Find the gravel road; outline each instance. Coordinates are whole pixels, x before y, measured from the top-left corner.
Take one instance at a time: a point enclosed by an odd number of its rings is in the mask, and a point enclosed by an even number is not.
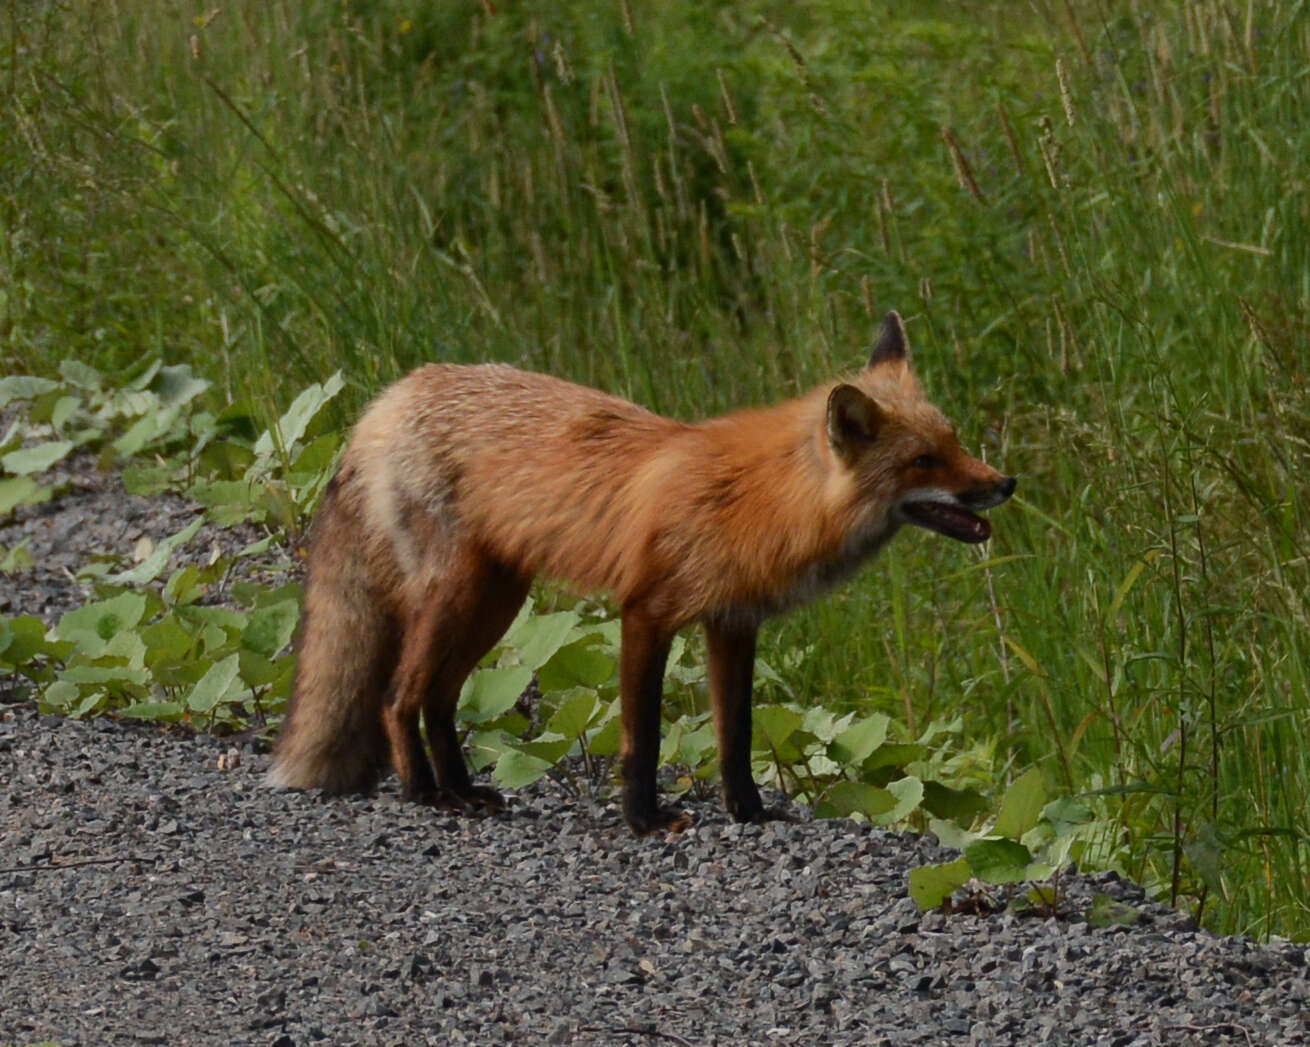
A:
[[[569,795],[549,781],[514,797],[508,814],[486,819],[437,813],[402,804],[389,786],[373,798],[330,799],[266,789],[260,779],[268,758],[246,748],[231,759],[225,742],[145,725],[42,719],[27,705],[0,710],[0,753],[7,779],[0,805],[0,1043],[121,1044],[1002,1044],[1307,1044],[1307,947],[1213,937],[1114,877],[1077,878],[1069,890],[1076,906],[1097,889],[1141,908],[1136,925],[1099,930],[1076,918],[919,914],[904,889],[910,867],[945,856],[926,841],[837,820],[742,827],[728,822],[712,805],[693,805],[698,825],[678,838],[634,840],[610,803]]]
[[[697,827],[677,838],[634,840],[612,804],[546,781],[513,797],[506,815],[464,818],[401,804],[390,782],[376,797],[329,800],[267,789],[260,782],[268,757],[253,746],[136,723],[61,721],[14,703],[0,709],[0,1045],[54,1041],[60,1044],[692,1044],[1310,1044],[1307,947],[1214,937],[1112,876],[1071,878],[1068,910],[1076,914],[1097,890],[1140,909],[1134,925],[1095,929],[1078,917],[920,914],[905,892],[910,868],[950,857],[928,842],[842,821],[737,826],[712,805],[692,804]],[[20,512],[0,528],[0,545],[26,537],[39,563],[19,576],[0,576],[0,613],[56,616],[79,598],[65,567],[90,548],[125,553],[143,532],[160,538],[181,528],[192,508],[174,500],[153,511],[104,477],[82,474],[55,503]]]

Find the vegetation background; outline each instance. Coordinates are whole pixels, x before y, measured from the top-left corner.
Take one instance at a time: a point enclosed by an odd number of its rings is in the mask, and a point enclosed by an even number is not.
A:
[[[727,2],[406,3],[402,0],[236,3],[66,1],[5,6],[0,37],[0,355],[5,373],[53,374],[69,358],[119,374],[152,355],[210,379],[209,406],[248,401],[267,423],[304,387],[342,369],[347,388],[332,404],[338,429],[384,384],[424,360],[505,360],[603,387],[683,418],[786,397],[860,362],[886,308],[906,315],[921,377],[972,446],[1022,480],[983,554],[926,534],[909,534],[852,585],[767,629],[760,652],[804,703],[892,713],[911,735],[939,718],[959,716],[997,783],[1036,764],[1052,789],[1087,795],[1105,829],[1083,860],[1119,867],[1226,931],[1310,937],[1310,562],[1307,558],[1310,314],[1310,16],[1305,3],[1128,0]]]

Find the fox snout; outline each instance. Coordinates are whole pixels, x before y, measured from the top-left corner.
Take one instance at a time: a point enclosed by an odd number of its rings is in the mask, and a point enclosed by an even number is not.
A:
[[[1002,476],[996,483],[974,486],[958,494],[959,501],[972,510],[985,510],[1000,505],[1012,495],[1017,485],[1017,478],[1012,476]]]
[[[976,513],[1001,504],[1012,495],[1017,485],[1016,477],[999,475],[995,482],[975,484],[958,492],[931,486],[911,490],[904,495],[899,507],[900,514],[905,521],[966,543],[975,544],[987,541],[991,535],[990,522]]]

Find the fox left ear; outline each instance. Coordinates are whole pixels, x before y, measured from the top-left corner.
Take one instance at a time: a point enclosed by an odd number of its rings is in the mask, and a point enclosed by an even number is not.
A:
[[[830,392],[827,403],[826,430],[830,446],[843,459],[852,459],[862,446],[875,439],[882,422],[882,411],[878,404],[858,388],[848,384],[839,384]]]
[[[868,366],[873,367],[886,362],[908,360],[908,341],[902,320],[897,311],[889,311],[884,319],[878,340],[871,354]]]

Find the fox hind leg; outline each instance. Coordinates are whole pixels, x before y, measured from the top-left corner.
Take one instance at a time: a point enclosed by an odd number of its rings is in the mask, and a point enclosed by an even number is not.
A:
[[[462,682],[512,621],[527,594],[530,582],[471,550],[464,550],[427,584],[412,590],[403,619],[400,653],[382,715],[393,765],[407,800],[456,808],[468,804],[497,808],[504,805],[495,791],[472,786],[454,727],[454,713]],[[432,758],[430,762],[419,728],[419,713],[423,712]]]
[[[503,798],[493,789],[472,784],[455,727],[454,716],[463,682],[509,627],[526,599],[531,580],[495,563],[487,566],[473,600],[461,614],[462,632],[429,682],[423,706],[424,723],[439,785],[443,792],[457,797],[466,805],[491,810],[504,809]]]

